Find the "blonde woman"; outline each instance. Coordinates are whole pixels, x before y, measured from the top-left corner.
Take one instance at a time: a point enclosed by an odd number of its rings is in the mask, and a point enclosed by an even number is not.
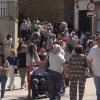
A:
[[[17,64],[17,57],[15,55],[15,50],[13,48],[10,53],[10,56],[7,57],[7,59],[9,63],[9,70],[10,82],[8,87],[10,91],[11,90],[15,89],[14,78],[15,77],[14,72],[15,69]]]

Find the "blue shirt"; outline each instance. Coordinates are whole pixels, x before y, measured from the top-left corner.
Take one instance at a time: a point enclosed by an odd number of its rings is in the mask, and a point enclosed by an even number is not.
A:
[[[7,59],[7,60],[9,63],[9,65],[17,65],[17,57],[11,58],[13,57],[8,56]]]

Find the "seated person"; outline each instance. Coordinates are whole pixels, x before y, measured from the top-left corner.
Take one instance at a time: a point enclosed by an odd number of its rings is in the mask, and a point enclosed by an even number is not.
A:
[[[34,70],[30,72],[30,75],[33,75],[33,79],[32,84],[33,85],[32,90],[34,93],[32,93],[36,96],[37,96],[39,91],[40,94],[44,94],[45,90],[46,82],[46,77],[43,65],[45,63],[43,61],[39,61],[39,67],[38,67]]]

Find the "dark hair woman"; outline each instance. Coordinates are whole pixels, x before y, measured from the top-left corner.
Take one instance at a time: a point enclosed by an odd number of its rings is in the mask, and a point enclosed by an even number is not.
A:
[[[77,100],[77,83],[79,82],[78,86],[79,84],[79,100],[82,100],[83,98],[85,87],[86,78],[85,75],[85,69],[88,67],[86,58],[83,54],[83,47],[81,45],[77,45],[75,48],[75,54],[73,55],[72,56],[69,61],[68,72],[69,72],[70,86],[70,100]]]
[[[28,98],[30,98],[30,94],[32,86],[31,88],[32,85],[31,84],[30,72],[34,69],[34,66],[35,68],[37,64],[40,60],[39,57],[37,53],[37,49],[36,45],[32,43],[29,48],[28,52],[26,56],[26,62],[27,70],[27,74],[28,88]]]
[[[4,53],[1,53],[0,56],[0,76],[1,90],[1,100],[3,100],[5,92],[5,88],[7,80],[7,73],[9,70],[9,64],[7,60],[5,60],[5,56]]]
[[[21,52],[21,49],[23,42],[20,42],[17,49],[17,54]]]

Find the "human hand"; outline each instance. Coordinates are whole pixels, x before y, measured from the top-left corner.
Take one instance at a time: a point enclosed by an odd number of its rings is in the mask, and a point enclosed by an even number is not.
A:
[[[0,70],[2,70],[4,68],[0,66]]]

